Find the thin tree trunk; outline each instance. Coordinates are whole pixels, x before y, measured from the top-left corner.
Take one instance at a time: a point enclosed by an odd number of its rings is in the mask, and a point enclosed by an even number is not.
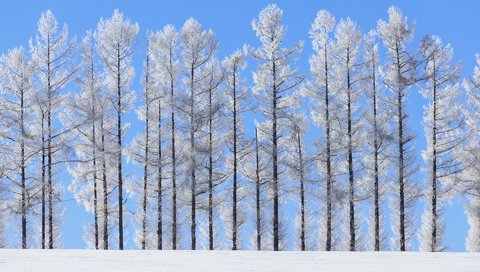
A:
[[[373,107],[374,129],[373,127],[374,135],[374,247],[375,251],[380,251],[380,214],[379,177],[379,151],[378,136],[377,109],[377,102],[376,79],[376,70],[375,61],[373,61],[372,74],[373,98]],[[375,58],[374,52],[372,58]]]
[[[208,176],[209,176],[208,184],[209,190],[208,188],[209,202],[208,206],[209,218],[209,250],[214,250],[213,216],[213,135],[212,131],[213,127],[212,122],[213,117],[212,114],[212,90],[209,90],[209,149],[208,153],[209,157]]]
[[[332,191],[333,181],[331,165],[331,145],[330,132],[331,134],[329,111],[329,95],[328,72],[327,45],[326,42],[325,45],[324,56],[325,60],[324,64],[325,74],[325,110],[326,134],[326,148],[327,156],[326,160],[327,176],[327,196],[326,194],[327,202],[327,209],[326,244],[326,251],[330,251],[332,248]]]
[[[145,155],[144,153],[145,159],[144,165],[143,194],[143,199],[142,206],[143,210],[142,219],[142,249],[145,250],[146,246],[146,237],[147,229],[146,231],[147,217],[147,201],[148,179],[148,164],[149,164],[148,160],[149,152],[148,148],[149,138],[149,102],[147,97],[146,106],[146,123],[145,127],[146,131],[145,136]],[[148,69],[148,56],[147,58],[147,71]]]
[[[191,173],[191,249],[194,250],[196,249],[196,180],[195,171],[196,163],[195,154],[196,156],[195,147],[195,137],[194,128],[195,124],[194,105],[194,100],[195,96],[194,91],[194,68],[192,63],[191,70],[191,76],[190,89],[191,93],[190,110],[190,139]]]
[[[437,223],[438,219],[437,210],[437,88],[436,75],[434,75],[433,80],[433,112],[432,143],[432,197],[431,201],[432,223],[432,236],[431,251],[433,252],[437,250]],[[435,55],[432,56],[433,62],[433,71],[436,72],[436,68]]]
[[[105,137],[104,122],[104,118],[102,115],[101,120],[101,141],[102,163],[102,172],[103,194],[103,247],[104,250],[108,250],[109,246],[108,220],[108,198],[107,175],[106,159],[105,150]]]
[[[233,71],[233,129],[233,188],[232,192],[233,196],[232,195],[233,201],[232,214],[233,218],[232,227],[232,250],[237,250],[237,232],[238,228],[237,223],[237,109],[236,86],[236,64]]]
[[[355,224],[355,218],[354,189],[355,191],[354,184],[353,157],[353,140],[352,129],[351,94],[351,86],[350,69],[347,72],[347,110],[348,118],[347,122],[348,144],[348,162],[349,184],[349,212],[350,220],[349,224],[350,236],[350,251],[356,251]],[[350,51],[351,50],[347,49],[347,69],[349,69]]]
[[[173,76],[170,72],[170,91],[171,123],[171,139],[172,143],[171,147],[172,167],[172,249],[176,251],[177,245],[177,203],[176,199],[177,195],[176,180],[176,161],[175,138],[175,108],[174,101],[175,103],[174,94],[174,81]],[[173,67],[172,51],[170,51],[169,63],[169,67]]]
[[[163,179],[162,166],[162,124],[161,109],[162,111],[161,104],[161,100],[158,100],[158,178],[157,185],[158,189],[157,194],[157,249],[162,251],[163,245],[163,219],[162,214],[163,210],[162,205],[162,192],[163,188],[162,183]]]
[[[255,127],[255,140],[256,162],[256,223],[257,237],[256,235],[257,241],[257,250],[260,251],[261,249],[261,239],[262,235],[261,226],[261,204],[260,187],[261,183],[260,178],[259,152],[258,141],[258,129],[259,128]]]
[[[42,149],[41,154],[42,152],[41,183],[42,181],[41,195],[42,193],[41,208],[41,233],[41,243],[42,249],[45,249],[46,245],[46,190],[45,192],[46,184],[46,170],[45,172],[46,166],[45,141],[45,127],[44,129],[45,121],[45,115],[43,109],[41,109],[41,114],[42,118],[41,119]]]
[[[277,96],[276,71],[276,64],[274,59],[272,65],[273,86],[272,95],[272,150],[273,172],[273,199],[274,203],[273,208],[273,241],[274,251],[279,251],[279,239],[280,241],[279,232],[279,190],[278,185],[278,155],[277,132]]]
[[[22,89],[21,91],[21,136],[21,167],[20,165],[21,171],[21,178],[22,194],[21,198],[22,212],[22,248],[25,249],[27,248],[27,220],[26,191],[27,193],[26,182],[25,149],[25,143],[24,139],[26,135],[25,135],[24,112],[24,93]]]
[[[119,223],[118,227],[119,235],[119,249],[123,250],[124,246],[123,235],[123,187],[122,164],[122,138],[121,115],[121,109],[122,105],[121,100],[121,65],[120,50],[120,46],[118,43],[117,48],[117,143],[118,155],[117,159],[118,185],[118,199],[119,211],[118,209]]]
[[[145,250],[146,246],[146,236],[147,232],[146,228],[147,220],[147,201],[148,179],[148,168],[149,160],[148,162],[149,150],[149,117],[149,109],[150,103],[148,94],[149,90],[149,53],[147,47],[146,65],[145,88],[145,97],[146,111],[145,122],[146,120],[145,127],[145,139],[144,162],[143,193],[143,199],[142,206],[143,210],[142,219],[142,249]]]
[[[397,102],[398,124],[398,141],[399,163],[398,167],[399,189],[399,217],[400,247],[400,251],[405,251],[406,247],[405,242],[405,218],[404,195],[404,154],[403,121],[403,104],[402,98],[403,86],[399,86],[397,92]],[[397,67],[397,71],[399,78],[401,78],[400,55],[398,45],[396,49]]]
[[[304,165],[302,147],[301,138],[300,133],[297,133],[297,145],[299,158],[300,168],[300,189],[301,211],[301,233],[300,237],[301,243],[301,250],[304,251],[306,250],[306,232],[305,211],[305,196],[304,181],[305,183],[304,174]]]

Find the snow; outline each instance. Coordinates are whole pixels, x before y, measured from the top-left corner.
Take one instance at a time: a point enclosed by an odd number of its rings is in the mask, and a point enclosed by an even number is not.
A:
[[[419,271],[433,271],[437,272],[448,271],[462,272],[473,271],[480,272],[480,253],[458,253],[392,252],[299,252],[213,251],[146,251],[130,250],[126,251],[62,250],[0,250],[0,271],[14,272],[27,271],[47,272],[60,271],[113,271],[117,272],[128,271],[174,271],[178,272],[195,271],[224,272],[247,271],[276,272],[287,271],[301,272],[306,271],[344,271],[367,272],[384,271],[406,271],[410,272]]]

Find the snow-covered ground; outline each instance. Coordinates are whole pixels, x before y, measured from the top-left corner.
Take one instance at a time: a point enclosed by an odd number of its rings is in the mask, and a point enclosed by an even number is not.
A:
[[[480,253],[427,253],[409,252],[405,253],[393,252],[382,252],[378,253],[368,252],[355,253],[341,252],[287,252],[223,251],[118,251],[68,250],[0,250],[0,272],[32,271],[43,272],[80,271],[112,271],[116,272],[129,271],[170,271],[181,272],[192,271],[215,272],[258,271],[264,272],[271,271],[307,272],[314,271],[322,272],[333,271],[352,271],[359,272],[392,271],[453,272],[480,272]]]

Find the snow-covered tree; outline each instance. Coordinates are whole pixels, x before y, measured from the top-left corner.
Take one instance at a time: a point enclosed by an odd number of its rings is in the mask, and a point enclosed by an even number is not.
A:
[[[291,48],[286,48],[282,47],[285,34],[286,34],[286,26],[282,25],[283,11],[277,6],[273,4],[263,9],[260,13],[258,19],[252,20],[252,26],[262,45],[249,53],[259,62],[257,70],[253,73],[254,87],[254,91],[261,104],[260,111],[266,120],[262,127],[264,133],[269,135],[270,139],[268,144],[271,148],[272,168],[272,177],[271,182],[273,205],[273,250],[278,251],[280,248],[280,236],[281,227],[279,210],[281,194],[280,190],[282,186],[280,174],[283,168],[281,161],[284,149],[279,145],[279,141],[285,129],[283,125],[285,121],[288,109],[292,106],[292,100],[290,94],[295,87],[303,80],[304,76],[299,74],[297,70],[291,69],[291,65],[296,61],[297,55],[302,49],[304,42],[298,42]]]
[[[170,131],[170,153],[166,156],[170,156],[171,194],[171,245],[173,250],[177,249],[177,244],[179,228],[177,221],[177,166],[176,131],[176,115],[178,103],[177,95],[178,89],[178,81],[180,73],[180,67],[178,58],[179,44],[179,39],[178,34],[173,25],[166,25],[161,31],[156,33],[152,38],[152,58],[158,71],[158,83],[160,86],[159,90],[166,90],[169,99],[164,103],[164,107],[169,107],[170,113],[169,123]],[[159,250],[162,245],[161,241],[157,241]],[[158,222],[158,227],[159,234],[161,223]],[[160,107],[161,101],[158,102]],[[162,108],[157,111],[161,112]]]
[[[292,185],[294,195],[298,197],[300,205],[299,208],[300,212],[295,219],[296,229],[294,241],[302,252],[312,248],[312,230],[313,222],[312,218],[313,212],[312,206],[315,204],[312,202],[314,194],[310,193],[315,189],[311,178],[310,173],[312,158],[307,150],[307,145],[305,141],[305,136],[308,130],[308,120],[303,110],[294,109],[288,117],[289,121],[287,125],[289,133],[285,140],[288,144],[286,158],[287,172],[290,180],[296,183]]]
[[[386,250],[386,232],[384,223],[383,204],[385,199],[386,185],[389,163],[389,149],[391,142],[390,120],[391,116],[388,106],[385,100],[386,94],[386,90],[381,83],[381,79],[378,70],[381,69],[375,31],[370,31],[364,39],[365,43],[363,57],[364,55],[364,87],[367,106],[366,105],[364,124],[365,138],[367,153],[364,158],[364,165],[365,171],[363,189],[362,195],[366,198],[373,198],[373,203],[370,210],[373,215],[369,221],[369,226],[367,248],[377,251]]]
[[[232,250],[238,249],[241,242],[240,229],[246,222],[246,216],[244,206],[242,201],[246,196],[246,186],[245,181],[242,177],[242,167],[245,163],[252,143],[247,139],[244,124],[243,117],[248,109],[248,91],[245,80],[240,74],[246,67],[246,52],[237,50],[233,53],[224,59],[222,63],[225,72],[226,90],[226,104],[224,109],[227,119],[226,123],[229,127],[226,140],[228,149],[231,153],[228,158],[226,167],[232,180],[231,193],[232,193],[230,221],[231,223],[231,230]]]
[[[154,73],[155,69],[152,59],[152,50],[154,33],[148,31],[147,38],[146,58],[144,62],[144,70],[141,82],[143,86],[142,105],[137,111],[138,119],[145,122],[144,131],[140,133],[133,139],[132,143],[127,149],[127,156],[133,161],[141,166],[143,170],[143,178],[132,182],[131,186],[127,186],[132,193],[137,196],[139,209],[135,215],[137,223],[140,225],[136,230],[135,235],[135,241],[138,247],[144,250],[150,247],[150,243],[153,242],[152,229],[153,227],[148,219],[150,218],[147,206],[151,206],[155,191],[161,192],[162,173],[161,142],[161,136],[160,139],[159,156],[158,161],[153,157],[155,146],[153,129],[154,123],[154,110],[155,104],[160,100],[157,93],[157,78]],[[160,166],[158,174],[160,187],[153,190],[152,176],[154,172],[151,167],[157,162]],[[161,118],[159,122],[161,130]],[[161,210],[159,218],[161,222]]]
[[[112,179],[107,180],[105,170],[102,166],[104,158],[111,157],[102,152],[103,144],[101,138],[110,137],[105,135],[111,133],[105,131],[105,126],[100,124],[106,120],[107,103],[105,95],[102,91],[101,72],[96,56],[95,46],[92,32],[88,31],[81,44],[80,51],[82,59],[76,82],[80,88],[80,92],[72,97],[68,105],[68,110],[61,120],[73,131],[76,136],[73,146],[75,153],[75,159],[71,161],[68,169],[73,178],[68,188],[74,195],[77,202],[83,205],[87,211],[92,212],[94,217],[93,226],[90,222],[84,228],[85,232],[84,237],[89,247],[108,249],[108,235],[110,231],[108,227],[108,210],[112,208],[108,201],[109,197],[108,188],[113,186]]]
[[[427,140],[427,148],[422,155],[428,166],[426,170],[428,174],[428,186],[424,192],[426,207],[423,217],[423,223],[420,238],[420,249],[424,251],[442,251],[446,249],[443,243],[443,237],[445,226],[443,218],[443,208],[446,200],[453,198],[456,192],[455,188],[462,168],[460,159],[463,153],[463,142],[465,138],[463,111],[463,105],[461,101],[462,90],[460,85],[457,81],[461,65],[453,63],[453,48],[448,44],[444,46],[439,36],[428,36],[423,39],[421,48],[423,56],[426,60],[425,70],[426,86],[420,93],[430,102],[424,108],[424,120],[425,136]]]
[[[469,227],[468,233],[466,239],[466,247],[468,251],[476,252],[480,252],[480,181],[478,177],[480,173],[480,159],[478,155],[480,150],[479,140],[480,136],[480,55],[476,54],[476,65],[474,69],[472,78],[464,81],[464,85],[468,98],[468,110],[465,115],[466,117],[466,123],[469,131],[467,141],[465,145],[467,150],[462,154],[462,159],[465,169],[462,174],[462,184],[461,188],[467,198],[465,210]]]
[[[21,247],[25,249],[31,246],[33,239],[28,239],[27,234],[29,228],[26,223],[33,223],[33,206],[37,203],[37,199],[38,184],[34,177],[35,172],[31,170],[35,163],[34,159],[37,152],[34,140],[36,136],[34,129],[34,98],[32,82],[35,69],[33,64],[28,58],[22,47],[18,47],[11,50],[0,58],[0,94],[4,95],[0,101],[0,106],[2,109],[0,116],[8,130],[2,137],[6,144],[3,151],[7,157],[2,162],[6,167],[7,172],[4,172],[9,182],[8,190],[14,194],[12,201],[9,205],[11,212],[15,217],[21,216]]]
[[[122,152],[123,144],[122,146],[123,135],[127,127],[122,122],[123,115],[129,111],[132,106],[135,96],[134,92],[129,88],[134,75],[134,69],[131,63],[131,56],[133,52],[133,46],[136,37],[139,31],[139,27],[137,23],[132,23],[128,18],[124,18],[123,14],[116,9],[110,19],[101,19],[94,34],[98,52],[102,59],[104,67],[104,84],[111,103],[112,109],[116,115],[115,120],[117,127],[116,135],[117,145],[116,150],[118,193],[118,220],[119,224],[118,229],[119,247],[122,251],[124,247],[123,198],[123,183],[124,181],[122,163],[123,159]]]
[[[396,202],[392,203],[392,218],[393,222],[392,227],[395,234],[392,243],[392,248],[397,250],[404,251],[411,248],[411,241],[415,230],[414,215],[414,208],[418,193],[413,175],[416,169],[414,147],[411,143],[415,136],[408,127],[408,114],[406,104],[409,87],[417,81],[416,75],[418,63],[416,59],[418,54],[409,50],[408,43],[413,39],[414,28],[408,25],[407,18],[403,14],[401,10],[393,6],[388,9],[388,21],[378,20],[377,31],[378,35],[387,50],[386,57],[382,72],[382,77],[386,86],[392,93],[388,100],[392,111],[395,122],[395,128],[394,139],[396,147],[392,155],[397,178],[393,185],[397,191],[397,195]]]
[[[206,79],[202,77],[202,70],[205,69],[207,62],[211,60],[218,47],[213,30],[204,30],[201,24],[193,18],[189,18],[184,24],[180,32],[181,46],[181,58],[183,63],[184,73],[183,83],[185,87],[185,93],[183,93],[182,104],[179,108],[184,116],[184,131],[188,140],[188,149],[184,152],[187,168],[184,173],[189,176],[190,194],[191,220],[190,228],[191,244],[191,249],[195,251],[197,244],[197,239],[196,235],[197,227],[197,195],[204,191],[200,189],[199,174],[203,169],[201,162],[201,139],[198,139],[201,135],[205,120],[205,109],[207,102],[204,86]]]
[[[335,185],[338,176],[342,170],[335,166],[340,165],[339,156],[340,147],[339,134],[340,123],[339,116],[340,112],[337,89],[333,87],[334,56],[334,45],[329,36],[334,29],[335,25],[335,19],[327,10],[319,10],[309,32],[314,52],[309,61],[312,80],[306,83],[303,89],[304,94],[310,99],[312,121],[317,126],[321,127],[324,131],[325,135],[318,138],[317,147],[317,165],[322,179],[321,186],[323,190],[321,199],[326,199],[321,208],[321,217],[319,234],[322,247],[327,251],[333,250],[339,246],[336,231],[339,216],[338,211],[340,202],[337,201],[340,195],[338,192],[339,188]]]
[[[345,202],[347,206],[349,222],[345,232],[349,233],[348,241],[346,241],[347,247],[351,251],[355,251],[360,248],[359,242],[360,236],[358,220],[358,216],[355,212],[358,199],[358,194],[359,172],[361,168],[360,154],[361,142],[362,141],[360,131],[362,115],[360,104],[360,85],[362,77],[359,69],[360,65],[359,55],[362,36],[361,31],[354,21],[349,18],[340,20],[335,30],[335,60],[333,77],[335,78],[333,88],[337,89],[338,96],[339,101],[342,105],[339,118],[341,122],[341,129],[339,132],[344,142],[342,155],[345,159],[347,165],[348,187],[348,204]]]
[[[223,148],[224,136],[222,120],[221,116],[223,104],[223,93],[220,92],[220,86],[223,82],[224,76],[223,68],[215,57],[212,57],[206,64],[201,76],[206,82],[200,87],[206,95],[205,123],[207,124],[204,132],[207,136],[207,144],[204,149],[205,154],[207,158],[206,168],[208,172],[208,222],[209,250],[214,250],[214,208],[219,206],[219,202],[215,197],[214,189],[225,180],[225,176],[220,165],[223,159]]]
[[[41,137],[42,163],[41,167],[42,175],[42,205],[42,236],[41,240],[42,248],[46,247],[45,234],[48,230],[48,248],[52,249],[59,245],[59,229],[61,209],[60,204],[62,189],[62,184],[55,180],[55,166],[59,166],[59,157],[69,140],[67,133],[59,122],[55,122],[55,118],[63,107],[67,95],[63,88],[69,82],[77,69],[73,62],[75,55],[75,38],[69,40],[67,24],[60,29],[56,18],[51,11],[47,10],[41,14],[38,24],[38,33],[35,40],[30,39],[30,48],[32,56],[32,60],[36,67],[38,80],[35,85],[39,92],[37,103],[41,126]],[[45,203],[48,203],[48,227],[46,221]]]

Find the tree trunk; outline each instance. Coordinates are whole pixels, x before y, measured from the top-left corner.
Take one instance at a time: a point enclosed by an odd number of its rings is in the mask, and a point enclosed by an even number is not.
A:
[[[170,91],[171,123],[171,139],[172,143],[171,147],[172,167],[172,249],[176,251],[177,245],[177,203],[176,199],[177,195],[176,180],[176,162],[175,139],[175,113],[174,84],[174,80],[172,74],[170,74]],[[170,52],[170,59],[169,57],[170,67],[173,67],[172,52]]]
[[[194,128],[195,124],[194,100],[195,96],[194,91],[194,68],[192,63],[191,70],[191,76],[190,89],[191,93],[190,110],[190,139],[191,173],[191,249],[194,250],[196,249],[196,178],[195,174],[196,161],[195,157],[196,153],[195,148],[195,132]]]
[[[233,219],[232,226],[232,250],[237,250],[237,228],[238,230],[237,221],[237,111],[236,88],[236,65],[233,71],[233,129],[233,178],[232,203],[233,201],[232,214]]]
[[[301,137],[300,133],[297,133],[297,144],[300,168],[300,189],[301,211],[301,233],[300,237],[301,243],[301,250],[304,251],[306,250],[306,233],[305,212],[305,204],[304,175],[304,165],[302,148]]]
[[[209,158],[208,175],[208,192],[209,198],[208,202],[209,224],[209,250],[214,250],[213,216],[213,135],[212,131],[213,127],[212,122],[213,117],[212,114],[212,90],[209,90],[209,145],[208,154]]]
[[[325,103],[326,141],[326,148],[327,156],[326,160],[327,176],[327,190],[326,194],[327,202],[327,212],[326,241],[326,251],[330,251],[332,248],[332,191],[333,181],[331,165],[331,149],[330,128],[329,105],[329,95],[328,72],[327,45],[326,42],[325,45],[324,56],[325,60],[324,64],[325,74]]]
[[[349,66],[350,50],[347,49],[347,97],[347,111],[348,118],[347,122],[348,144],[348,162],[349,184],[349,212],[350,222],[349,226],[350,234],[350,251],[356,251],[355,224],[355,215],[354,182],[353,159],[353,142],[352,127],[351,96],[351,82]]]
[[[108,198],[107,175],[106,159],[105,150],[105,140],[104,119],[104,115],[101,118],[101,141],[102,163],[102,172],[103,194],[103,249],[107,251],[109,247],[108,218]]]
[[[274,60],[272,63],[273,89],[272,92],[272,151],[273,173],[273,202],[274,200],[273,209],[273,241],[274,251],[279,251],[279,239],[280,241],[279,232],[279,203],[278,164],[278,155],[277,132],[277,97],[276,70],[276,64]]]
[[[118,185],[118,211],[119,223],[118,227],[119,237],[119,249],[123,250],[124,246],[123,235],[123,187],[122,164],[122,142],[121,107],[122,106],[121,99],[121,66],[120,49],[120,45],[117,45],[117,107],[117,143],[118,155],[117,159]]]
[[[256,162],[256,223],[257,237],[256,235],[257,241],[257,250],[260,251],[261,249],[261,238],[262,234],[261,227],[261,204],[260,187],[261,183],[260,178],[259,152],[258,141],[258,129],[259,128],[255,127],[255,140]]]
[[[163,191],[162,184],[163,179],[162,166],[162,129],[161,104],[161,100],[158,100],[158,171],[157,190],[158,188],[157,195],[157,249],[162,251],[163,245],[163,219],[162,214],[163,210],[162,205],[162,189]]]

